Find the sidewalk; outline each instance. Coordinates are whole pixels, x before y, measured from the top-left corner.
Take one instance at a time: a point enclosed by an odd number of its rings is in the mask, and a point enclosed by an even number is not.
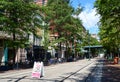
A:
[[[103,67],[103,71],[102,78],[101,82],[120,82],[120,64],[115,64],[109,63],[105,60],[104,66]]]

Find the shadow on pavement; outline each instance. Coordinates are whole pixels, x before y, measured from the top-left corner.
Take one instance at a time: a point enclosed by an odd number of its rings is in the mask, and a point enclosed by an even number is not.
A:
[[[106,62],[103,68],[102,82],[120,82],[120,64],[115,64],[115,65],[111,63]]]

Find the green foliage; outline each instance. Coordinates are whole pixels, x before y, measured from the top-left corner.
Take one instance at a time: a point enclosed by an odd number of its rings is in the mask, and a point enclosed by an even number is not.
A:
[[[51,42],[47,44],[53,46],[54,46],[55,43],[59,43],[59,44],[63,43],[66,44],[66,48],[67,48],[70,46],[68,45],[72,43],[73,47],[76,39],[76,41],[83,39],[82,38],[82,31],[84,30],[82,24],[81,20],[80,20],[77,18],[73,17],[73,15],[76,16],[83,10],[80,7],[77,9],[76,10],[70,5],[69,0],[48,0],[48,4],[46,6],[42,6],[41,10],[44,15],[43,16],[44,21],[49,25],[48,28],[50,27],[50,29],[52,26],[52,29],[51,29],[53,34],[56,33],[58,33],[58,35],[57,39],[56,39]],[[75,46],[78,48],[80,47]],[[60,47],[59,48],[60,50]]]
[[[21,44],[21,42],[23,45],[23,41],[22,43],[21,41],[21,40],[26,41],[27,34],[32,33],[36,34],[35,33],[35,29],[39,27],[40,25],[41,24],[37,22],[39,21],[40,23],[40,17],[39,10],[39,6],[35,4],[32,0],[0,0],[0,12],[1,10],[0,15],[0,30],[3,31],[4,31],[9,34],[14,36],[10,36],[12,37],[11,38],[13,37],[13,41],[12,41],[14,45],[16,45],[16,41]]]
[[[97,38],[94,38],[89,35],[86,35],[86,38],[85,36],[82,42],[82,46],[84,46],[82,47],[90,45],[91,46],[96,45],[100,45],[100,43]]]
[[[96,0],[95,4],[95,8],[97,9],[98,14],[102,15],[101,16],[100,23],[100,31],[99,35],[100,35],[101,42],[106,49],[110,51],[115,53],[118,52],[118,51],[120,47],[120,43],[119,45],[120,41],[120,36],[119,38],[120,34],[120,18],[119,20],[120,14],[120,0]]]
[[[95,38],[91,37],[90,40],[90,45],[100,45],[100,42]]]

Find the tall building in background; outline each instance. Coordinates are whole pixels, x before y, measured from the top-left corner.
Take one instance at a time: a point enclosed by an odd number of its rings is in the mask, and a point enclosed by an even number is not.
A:
[[[100,38],[99,38],[98,34],[91,34],[91,37],[95,38],[99,41]]]
[[[46,5],[46,4],[48,0],[35,0],[36,3],[42,6],[42,5]]]
[[[98,35],[96,34],[91,34],[91,37],[98,39]]]

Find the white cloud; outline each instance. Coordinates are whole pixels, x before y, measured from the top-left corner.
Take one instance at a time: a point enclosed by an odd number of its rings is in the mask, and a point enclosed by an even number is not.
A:
[[[78,17],[82,20],[84,27],[88,30],[90,30],[90,32],[96,33],[96,30],[98,33],[98,29],[97,24],[99,20],[99,17],[101,16],[97,15],[96,14],[96,9],[91,7],[92,6],[88,4],[85,6],[85,10],[81,12],[81,13]]]

